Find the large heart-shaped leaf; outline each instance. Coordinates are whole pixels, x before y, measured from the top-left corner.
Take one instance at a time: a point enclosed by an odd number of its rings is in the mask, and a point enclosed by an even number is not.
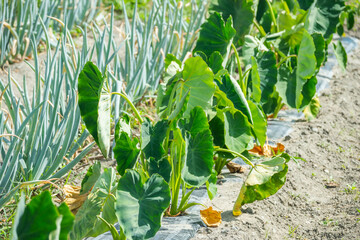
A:
[[[316,67],[315,46],[311,36],[307,33],[304,33],[302,41],[299,48],[297,61],[297,65],[293,71],[282,65],[279,70],[278,82],[276,86],[280,96],[287,105],[293,108],[299,109],[301,105],[303,98],[302,91],[304,86],[310,77],[311,78],[315,73]]]
[[[112,224],[116,222],[116,218],[114,209],[116,184],[116,176],[114,168],[106,168],[97,181],[87,199],[81,207],[76,215],[74,225],[71,233],[70,234],[70,239],[81,239],[87,236],[96,236],[108,230],[106,224],[102,221],[96,218],[95,216],[99,215],[103,218],[108,222]]]
[[[124,233],[129,240],[133,239],[135,240],[148,239],[154,236],[161,226],[161,220],[163,213],[170,204],[170,190],[168,185],[160,175],[154,174],[143,184],[141,180],[140,174],[133,170],[127,170],[125,174],[120,178],[116,192],[116,196],[115,211],[120,225]]]
[[[131,141],[130,137],[127,132],[123,131],[120,130],[120,120],[116,127],[116,128],[118,132],[122,131],[121,132],[119,137],[116,133],[114,152],[114,155],[117,162],[117,170],[121,176],[122,175],[124,174],[126,169],[131,169],[135,164],[140,151],[141,150],[137,148],[138,141],[139,142],[137,138],[132,139]]]
[[[78,78],[78,90],[79,98],[78,102],[82,119],[83,119],[88,130],[99,147],[104,157],[108,157],[110,146],[110,133],[111,95],[105,84],[105,79],[95,65],[89,61],[85,65]]]
[[[336,32],[336,27],[339,22],[339,17],[344,8],[345,4],[345,0],[331,0],[333,1],[325,0],[315,0],[315,1],[308,10],[308,14],[305,27],[310,34],[315,33],[319,33],[323,35],[325,39],[329,38],[332,34]]]
[[[223,19],[227,20],[231,15],[233,19],[233,24],[236,31],[235,42],[238,42],[239,40],[243,40],[244,36],[250,32],[253,22],[254,16],[255,18],[254,9],[258,6],[254,6],[253,1],[249,0],[218,0],[216,5],[213,6],[213,9],[218,12],[222,13]]]
[[[18,240],[46,240],[51,238],[53,239],[68,240],[68,234],[72,227],[74,219],[74,217],[65,203],[61,204],[58,208],[52,202],[50,191],[44,191],[43,193],[33,198],[29,204],[25,206],[25,200],[23,197],[19,206],[13,227],[15,228],[15,233]]]
[[[241,153],[246,150],[252,148],[253,144],[253,138],[251,132],[251,125],[248,120],[246,116],[241,112],[235,109],[224,112],[225,132],[225,143],[228,148],[236,152]]]
[[[232,16],[228,17],[226,24],[218,12],[213,12],[210,16],[206,21],[201,27],[199,38],[197,42],[195,47],[194,52],[200,51],[206,54],[208,58],[216,51],[219,52],[225,61],[224,60],[225,64],[230,51],[231,43],[232,45],[232,40],[236,33],[235,29],[232,26]]]
[[[234,205],[233,214],[237,216],[241,214],[241,210],[240,209],[242,205],[253,202],[257,200],[262,200],[276,193],[284,184],[286,180],[286,175],[288,168],[285,158],[279,157],[274,158],[256,165],[251,170],[241,189],[238,197]]]
[[[168,127],[168,122],[167,120],[163,120],[159,121],[153,126],[150,121],[146,120],[142,125],[141,131],[142,145],[142,149],[145,154],[145,155],[148,160],[151,156],[152,157],[156,160],[157,160],[161,159],[165,152],[164,147],[163,149],[162,142],[164,141]]]
[[[213,82],[214,76],[212,72],[204,60],[200,57],[192,57],[187,60],[184,64],[184,68],[182,72],[182,79],[177,86],[176,93],[176,102],[180,103],[183,96],[190,88],[190,93],[188,102],[188,106],[183,116],[188,116],[191,110],[196,106],[200,106],[204,109],[208,109],[210,106],[209,102],[213,95],[215,91],[215,85]]]
[[[211,175],[213,164],[213,140],[207,119],[204,110],[200,107],[195,107],[190,113],[190,117],[189,122],[185,124],[186,134],[185,138],[186,142],[185,164],[182,170],[182,177],[185,182],[190,185],[198,187],[205,183]]]

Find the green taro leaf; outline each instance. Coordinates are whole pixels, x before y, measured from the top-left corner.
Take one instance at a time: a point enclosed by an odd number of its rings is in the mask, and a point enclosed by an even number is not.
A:
[[[261,103],[266,103],[275,90],[274,91],[274,87],[277,82],[277,73],[276,60],[275,53],[271,51],[267,51],[262,54],[260,54],[256,57],[257,65],[258,72],[260,77]]]
[[[116,197],[115,210],[120,226],[127,238],[127,239],[132,240],[148,239],[154,236],[161,226],[161,220],[163,213],[168,207],[170,203],[170,190],[168,185],[160,175],[156,174],[153,175],[143,184],[141,180],[140,174],[133,170],[127,170],[125,174],[120,178],[116,192]]]
[[[210,200],[214,200],[212,199],[216,196],[217,190],[217,185],[216,187],[217,179],[217,175],[218,175],[215,169],[212,169],[212,172],[210,177],[206,183],[207,191],[208,195]]]
[[[208,64],[209,66],[212,70],[214,74],[217,74],[220,70],[224,69],[222,65],[224,61],[224,60],[220,53],[216,51],[212,53],[208,60]]]
[[[342,70],[344,71],[346,70],[347,62],[347,54],[341,42],[342,41],[337,41],[337,44],[333,43],[333,47],[334,49],[335,55]]]
[[[99,177],[101,173],[101,165],[99,161],[97,161],[91,166],[90,166],[86,174],[81,183],[81,187],[80,194],[83,194],[89,192],[92,188]]]
[[[200,106],[196,106],[190,113],[190,116],[186,124],[185,125],[185,129],[191,133],[191,136],[195,136],[196,134],[204,131],[209,129],[209,125],[207,119],[206,113],[204,111]]]
[[[130,116],[124,113],[123,112],[123,116],[121,117],[116,125],[115,130],[115,139],[120,137],[121,132],[124,132],[128,134],[128,136],[131,136]]]
[[[213,137],[213,141],[215,146],[224,147],[225,143],[225,136],[224,127],[225,129],[223,113],[221,112],[214,116],[209,123],[209,126]]]
[[[323,35],[325,39],[328,39],[332,34],[336,32],[336,27],[339,22],[339,17],[344,8],[345,4],[345,0],[316,0],[311,6],[308,11],[308,15],[306,21],[305,27],[310,34],[319,33]]]
[[[310,78],[304,86],[302,92],[303,99],[302,103],[301,108],[302,109],[307,106],[315,95],[316,93],[317,78],[314,76],[311,78]]]
[[[137,138],[134,138],[132,141],[126,132],[121,132],[120,137],[115,139],[116,144],[113,151],[114,151],[114,156],[117,162],[117,170],[120,175],[124,174],[126,169],[132,169],[135,164],[140,151],[141,150],[137,148],[138,141],[139,142]]]
[[[252,64],[251,75],[251,82],[252,90],[251,95],[252,99],[256,102],[260,102],[261,98],[260,79],[257,63],[255,58],[252,55],[251,60]]]
[[[171,166],[167,158],[168,157],[163,157],[163,158],[157,161],[153,158],[150,158],[149,163],[149,174],[150,176],[156,173],[163,177],[166,182],[168,182],[170,181],[171,169],[172,171]]]
[[[313,39],[315,46],[316,50],[315,51],[316,62],[317,62],[316,68],[319,69],[324,61],[325,60],[326,48],[325,44],[326,44],[324,39],[322,35],[318,33],[315,33],[311,35]]]
[[[222,76],[222,83],[217,80],[215,80],[220,90],[224,92],[229,100],[231,100],[235,108],[239,110],[247,116],[250,121],[252,121],[251,111],[249,107],[246,99],[238,83],[227,73]]]
[[[213,164],[214,166],[213,157],[213,139],[211,135],[211,131],[208,129],[198,133],[194,136],[190,136],[192,135],[187,133],[185,138],[186,142],[185,164],[182,170],[182,177],[185,182],[190,186],[199,187],[204,184],[208,180],[211,175]]]
[[[253,121],[253,126],[252,128],[255,134],[255,135],[259,142],[262,147],[264,145],[266,141],[267,125],[267,119],[265,114],[264,114],[262,109],[260,105],[257,104],[252,102],[253,101],[248,100],[248,103],[252,113]]]
[[[257,38],[249,35],[246,35],[244,39],[244,43],[242,47],[242,53],[243,59],[245,66],[246,70],[248,67],[248,65],[251,65],[251,57],[257,55],[258,49],[261,45],[261,48],[263,45]]]
[[[168,119],[169,121],[176,120],[182,117],[187,108],[188,103],[190,95],[190,88],[183,96],[179,103],[177,104],[175,109],[171,112]]]
[[[311,36],[308,33],[304,33],[302,41],[299,48],[297,60],[297,65],[292,72],[286,66],[282,65],[279,70],[278,82],[276,86],[280,96],[287,105],[293,108],[300,109],[303,99],[302,91],[304,86],[310,77],[311,78],[315,73],[316,67],[315,46]]]
[[[232,44],[232,40],[236,33],[235,29],[232,26],[232,18],[230,17],[227,19],[226,24],[218,12],[213,12],[210,16],[206,21],[201,27],[199,38],[197,41],[195,48],[193,52],[201,51],[201,52],[205,53],[208,58],[216,51],[220,53],[224,60],[225,65],[229,54],[231,45]]]
[[[212,9],[222,14],[223,17],[226,21],[231,15],[233,19],[233,25],[236,31],[235,42],[238,42],[239,40],[243,41],[244,36],[248,34],[252,28],[253,20],[255,16],[253,8],[253,1],[249,0],[218,0],[216,5],[214,5]]]
[[[262,200],[276,193],[284,184],[286,180],[286,175],[288,168],[287,164],[285,159],[281,157],[276,157],[272,159],[255,165],[251,170],[241,189],[237,200],[234,207],[233,214],[236,215],[242,214],[241,213],[240,209],[243,204],[251,203],[257,200]]]
[[[70,239],[76,240],[91,236],[96,236],[107,231],[108,229],[105,223],[96,217],[98,214],[108,222],[112,224],[116,223],[116,218],[114,208],[115,198],[114,194],[116,189],[116,174],[114,168],[105,168],[103,172],[95,184],[92,190],[87,199],[81,207],[77,213],[75,217],[75,222],[72,230],[70,234]]]
[[[184,65],[184,69],[182,72],[182,79],[177,86],[176,93],[176,103],[180,103],[183,96],[190,88],[190,94],[187,108],[183,116],[188,116],[191,110],[196,106],[200,106],[205,110],[210,107],[210,101],[215,91],[215,86],[213,82],[214,76],[212,72],[204,60],[200,57],[192,57],[185,61]]]
[[[168,121],[166,120],[162,120],[158,122],[157,122],[154,127],[149,120],[147,120],[142,124],[141,131],[142,145],[142,149],[145,154],[145,155],[148,160],[151,156],[152,157],[156,160],[160,160],[165,153],[164,147],[163,149],[162,142],[164,141],[168,127]]]
[[[75,217],[74,216],[67,205],[65,204],[67,203],[62,203],[57,209],[60,215],[62,215],[61,226],[60,224],[61,228],[60,233],[59,240],[67,240],[69,234],[72,229]]]
[[[190,113],[190,118],[185,125],[186,133],[185,141],[186,139],[186,153],[185,164],[182,170],[182,176],[184,181],[188,184],[192,186],[198,187],[205,183],[211,175],[213,163],[213,140],[205,112],[202,108],[198,106],[193,109]]]
[[[22,240],[30,240],[34,239],[39,240],[46,240],[50,238],[64,240],[66,240],[68,233],[72,226],[74,219],[73,215],[65,204],[60,205],[58,209],[52,202],[51,195],[49,191],[44,191],[39,195],[34,197],[31,201],[23,210],[19,209],[19,216],[17,216],[17,221],[15,221],[14,226],[16,230],[17,239]],[[23,207],[25,205],[19,205]]]
[[[246,116],[241,112],[237,110],[231,110],[224,113],[225,131],[225,143],[228,148],[229,149],[239,153],[241,153],[246,150],[251,149],[253,145],[253,138],[251,132],[251,125],[248,120]]]
[[[78,100],[81,116],[85,123],[86,127],[96,142],[105,158],[108,157],[110,146],[110,130],[111,98],[109,90],[107,89],[105,79],[95,65],[89,61],[85,65],[78,78],[78,90],[79,100]]]

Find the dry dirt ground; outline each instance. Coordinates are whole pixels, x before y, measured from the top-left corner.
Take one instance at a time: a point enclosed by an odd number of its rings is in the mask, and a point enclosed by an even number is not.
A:
[[[287,181],[282,189],[274,195],[263,201],[253,203],[244,206],[242,215],[238,217],[232,216],[232,207],[240,189],[239,183],[227,182],[218,187],[218,196],[209,204],[222,211],[222,224],[217,228],[201,228],[193,239],[195,240],[206,239],[360,239],[360,81],[360,49],[358,49],[348,56],[348,67],[345,73],[337,69],[330,88],[322,92],[320,98],[322,107],[317,119],[310,122],[300,121],[295,123],[293,132],[282,141],[290,155],[303,157],[307,162],[290,162]]]

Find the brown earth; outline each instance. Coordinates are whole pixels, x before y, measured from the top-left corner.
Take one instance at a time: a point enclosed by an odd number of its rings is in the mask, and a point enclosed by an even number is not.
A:
[[[204,239],[360,239],[360,114],[360,49],[358,49],[348,56],[348,67],[345,73],[337,69],[330,88],[322,92],[320,98],[322,107],[317,119],[310,122],[299,121],[294,124],[294,131],[282,141],[290,154],[304,158],[307,162],[290,162],[287,181],[282,189],[268,199],[243,206],[243,214],[238,217],[232,216],[232,208],[241,187],[239,183],[227,182],[218,187],[218,196],[208,204],[222,211],[222,224],[216,228],[201,228],[193,239],[197,240]]]

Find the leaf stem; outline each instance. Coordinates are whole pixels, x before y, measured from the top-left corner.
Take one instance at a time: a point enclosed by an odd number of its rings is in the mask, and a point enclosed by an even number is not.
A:
[[[218,147],[214,147],[214,150],[218,152],[225,152],[230,153],[241,158],[242,159],[249,165],[254,168],[255,166],[250,160],[243,155],[237,152],[231,150]]]
[[[254,17],[253,23],[260,33],[262,37],[266,37],[266,32],[264,30],[259,24]]]
[[[275,66],[278,68],[288,59],[293,57],[297,57],[297,55],[288,55],[290,56],[286,56],[285,58],[281,58],[283,59]]]
[[[243,90],[244,95],[246,95],[246,86],[244,84],[243,79],[243,75],[241,65],[240,59],[236,48],[234,44],[232,42],[231,46],[234,52],[237,62],[239,76],[242,92]]]
[[[279,28],[277,24],[274,12],[272,6],[270,2],[270,0],[266,0],[266,2],[269,8],[271,16],[273,22],[277,32],[279,32]]]
[[[141,125],[144,122],[138,111],[134,105],[129,99],[125,93],[113,92],[110,94],[113,95],[115,94],[120,96],[124,98],[126,102],[130,105],[131,108],[134,112],[140,123]]]

